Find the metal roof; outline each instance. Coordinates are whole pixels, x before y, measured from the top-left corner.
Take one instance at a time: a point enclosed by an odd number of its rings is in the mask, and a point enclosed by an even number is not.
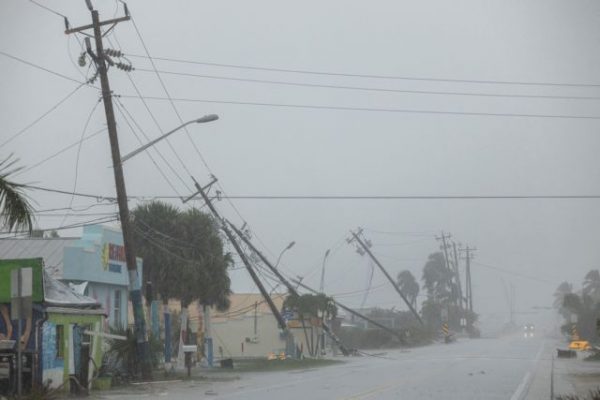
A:
[[[0,241],[0,259],[36,258],[39,257],[43,258],[46,270],[50,276],[56,279],[61,279],[63,274],[63,268],[64,248],[70,246],[76,242],[79,238],[25,238],[21,239],[11,238],[2,238]]]
[[[100,308],[100,304],[94,299],[77,293],[63,283],[51,277],[45,270],[43,276],[44,298],[44,303],[48,306],[64,307],[87,308]]]

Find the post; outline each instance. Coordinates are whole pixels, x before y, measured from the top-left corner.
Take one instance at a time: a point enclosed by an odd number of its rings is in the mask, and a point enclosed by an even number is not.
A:
[[[244,243],[249,246],[251,250],[255,252],[261,260],[277,277],[288,289],[291,295],[299,296],[298,292],[284,276],[280,272],[277,268],[273,266],[269,260],[263,255],[241,231],[230,222],[226,220],[226,222]],[[336,344],[344,355],[350,355],[348,350],[341,341],[329,327],[326,323],[323,323],[323,329]]]
[[[129,281],[129,293],[132,304],[138,355],[142,373],[143,379],[151,379],[152,375],[145,321],[144,317],[140,284],[137,272],[137,262],[133,245],[132,232],[130,226],[129,212],[124,178],[119,147],[118,138],[111,93],[104,54],[102,36],[98,11],[91,10],[96,50],[96,64],[100,78],[102,94],[108,129],[118,205]]]
[[[456,243],[453,240],[452,244],[453,248],[454,266],[454,271],[457,283],[458,296],[459,302],[459,307],[462,313],[463,307],[463,301],[462,286],[460,276],[459,265],[459,261]]]
[[[287,325],[280,312],[275,305],[268,292],[258,277],[251,264],[242,250],[239,244],[229,229],[226,223],[223,221],[218,212],[204,191],[204,189],[195,181],[194,182],[198,194],[200,194],[208,208],[216,219],[219,220],[222,229],[229,241],[232,245],[244,264],[252,279],[258,288],[266,302],[267,302],[282,331],[288,332]]]
[[[17,272],[17,283],[18,287],[17,292],[17,302],[19,311],[17,329],[17,398],[20,400],[22,397],[22,351],[21,345],[22,327],[23,308],[22,293],[22,276],[20,268]]]
[[[203,317],[204,339],[204,344],[206,359],[208,367],[213,367],[213,363],[214,357],[212,337],[211,330],[210,311],[210,307],[206,305],[202,305],[203,311]]]
[[[355,232],[351,231],[352,236],[363,249],[375,263],[383,273],[399,295],[408,307],[411,312],[417,319],[421,325],[425,325],[422,320],[418,313],[402,292],[397,284],[394,280],[385,269],[383,266],[361,239]]]

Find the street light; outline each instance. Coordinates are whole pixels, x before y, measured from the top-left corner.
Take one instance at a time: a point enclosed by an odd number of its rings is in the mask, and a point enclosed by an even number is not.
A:
[[[283,249],[279,255],[279,256],[275,265],[275,267],[276,269],[279,264],[283,255],[286,251],[290,249],[295,245],[295,241],[293,241],[289,243],[287,247]]]
[[[169,136],[180,129],[185,127],[193,123],[205,123],[214,121],[219,119],[218,115],[214,114],[210,114],[203,117],[193,120],[187,122],[174,129],[151,141],[139,148],[129,153],[121,158],[121,163],[123,163],[134,156],[142,152],[153,145]]]
[[[324,289],[325,271],[325,267],[326,261],[330,253],[330,249],[328,249],[325,253],[323,258],[321,275],[320,288],[320,292],[323,293],[324,293]]]

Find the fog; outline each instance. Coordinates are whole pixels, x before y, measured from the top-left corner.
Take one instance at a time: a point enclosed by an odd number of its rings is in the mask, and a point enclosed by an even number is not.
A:
[[[124,164],[128,194],[150,199],[156,196],[188,196],[193,186],[187,171],[203,184],[216,174],[225,193],[232,196],[561,196],[597,195],[600,176],[597,100],[419,94],[271,84],[161,74],[172,98],[204,100],[174,102],[184,122],[213,112],[221,117],[218,121],[189,127],[189,134],[210,169],[200,159],[185,131],[174,134],[169,141],[178,157],[164,141],[156,146],[183,180],[178,179],[153,150]],[[134,29],[136,25],[152,56],[222,64],[367,75],[522,82],[584,83],[580,86],[509,85],[315,75],[156,61],[159,70],[224,77],[402,90],[560,96],[599,96],[598,53],[600,4],[594,2],[522,1],[482,2],[312,1],[297,3],[261,0],[220,2],[132,0],[128,4],[135,23],[121,22],[106,38],[128,55],[143,55],[145,50]],[[353,293],[338,298],[353,308],[362,304],[369,275],[369,262],[345,242],[350,230],[362,226],[375,254],[393,276],[407,268],[419,279],[428,255],[440,249],[435,237],[446,231],[458,242],[478,248],[472,266],[474,307],[484,320],[508,320],[509,309],[504,287],[514,285],[516,311],[523,313],[551,305],[554,288],[565,279],[579,286],[586,272],[598,266],[597,228],[600,224],[599,199],[235,199],[216,203],[224,215],[238,225],[247,222],[259,247],[274,260],[291,240],[297,244],[282,256],[281,269],[292,276],[305,276],[305,283],[318,288],[323,254],[330,249],[324,289],[331,294]],[[0,50],[80,81],[88,69],[76,65],[82,47],[75,37],[65,35],[62,18],[28,1],[4,0],[0,6]],[[33,127],[1,147],[2,159],[13,153],[26,168],[105,126],[103,106],[97,106],[99,92],[86,86]],[[73,90],[77,84],[0,55],[0,143],[10,138]],[[107,134],[103,133],[75,147],[17,176],[20,182],[61,190],[76,192],[115,196]],[[150,139],[161,134],[136,94],[124,71],[110,69],[111,88]],[[36,224],[43,230],[99,218],[95,213],[115,212],[115,206],[98,206],[64,217],[64,212],[40,212]],[[135,69],[130,75],[144,96],[165,97],[164,91],[147,58],[129,57]],[[365,306],[406,307],[382,274],[376,271]],[[69,17],[72,26],[91,23],[84,1],[57,1],[41,3]],[[169,101],[148,99],[148,105],[164,133],[181,124]],[[39,211],[70,206],[70,196],[38,191],[27,192]],[[116,114],[122,154],[140,146],[121,115]],[[243,268],[231,271],[234,292],[257,291]],[[94,1],[104,19],[123,13],[116,1]],[[75,197],[71,207],[81,211],[97,200]],[[152,154],[175,190],[161,176],[147,154]],[[417,113],[410,110],[452,112],[447,114]],[[518,323],[533,317],[528,314],[517,314]],[[60,235],[78,235],[80,230],[66,230]],[[594,116],[590,118],[567,118],[563,116]]]

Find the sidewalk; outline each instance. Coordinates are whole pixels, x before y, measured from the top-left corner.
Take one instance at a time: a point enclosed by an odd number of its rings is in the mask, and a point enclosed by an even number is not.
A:
[[[590,390],[600,387],[600,362],[595,362],[583,361],[589,353],[581,352],[577,352],[577,358],[569,359],[560,359],[556,358],[556,348],[566,348],[566,343],[549,340],[545,344],[543,352],[537,365],[532,369],[530,382],[525,399],[551,399],[551,377],[553,377],[553,382],[554,396],[571,394],[569,395],[575,395],[586,396]]]

